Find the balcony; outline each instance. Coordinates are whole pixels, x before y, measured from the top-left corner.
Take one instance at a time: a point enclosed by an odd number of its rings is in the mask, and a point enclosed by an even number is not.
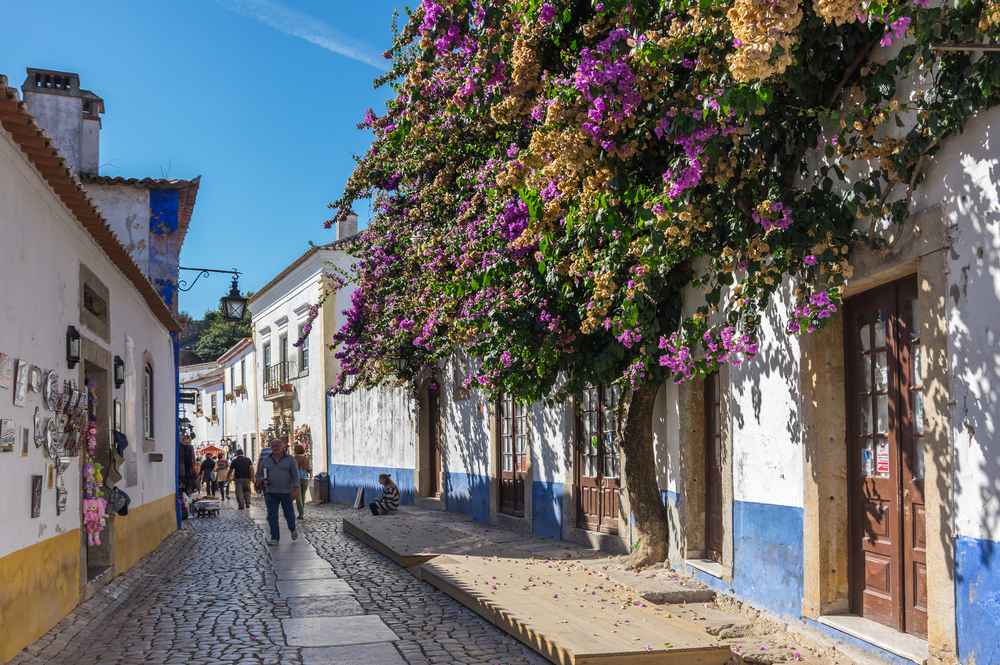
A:
[[[274,401],[293,397],[294,389],[292,382],[300,377],[296,361],[289,360],[264,367],[263,380],[263,398],[268,401]]]

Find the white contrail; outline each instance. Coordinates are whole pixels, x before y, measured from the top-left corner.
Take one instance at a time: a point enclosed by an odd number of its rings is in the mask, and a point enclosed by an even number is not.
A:
[[[342,35],[325,22],[309,15],[286,6],[274,0],[215,0],[222,6],[231,11],[256,20],[278,31],[304,40],[329,51],[366,64],[383,71],[389,69],[385,59],[374,53],[365,45]]]

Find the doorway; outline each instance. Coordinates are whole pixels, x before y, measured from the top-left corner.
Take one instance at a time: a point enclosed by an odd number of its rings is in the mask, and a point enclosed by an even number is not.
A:
[[[111,466],[111,452],[110,448],[111,434],[109,428],[110,417],[109,400],[109,376],[107,370],[89,361],[84,361],[84,384],[89,392],[88,416],[96,425],[97,446],[94,456],[89,455],[85,441],[80,446],[81,489],[85,486],[85,479],[82,474],[88,463],[100,464],[105,474],[109,473]],[[85,550],[87,582],[91,582],[100,577],[113,566],[112,540],[113,516],[108,514],[106,526],[101,534],[101,545],[90,545],[85,530],[81,530]],[[81,491],[81,518],[83,494]]]
[[[526,480],[529,467],[528,428],[527,414],[524,405],[519,404],[512,398],[505,395],[501,397],[498,412],[497,430],[500,437],[500,444],[498,448],[499,490],[499,513],[523,518],[525,514],[525,494],[527,486]]]
[[[721,397],[721,385],[719,373],[717,372],[705,380],[705,430],[705,559],[718,563],[722,563],[723,541],[722,436],[721,429],[722,416]]]
[[[621,484],[620,479],[620,455],[615,433],[616,413],[619,396],[619,387],[588,387],[582,394],[577,426],[575,475],[577,504],[577,524],[580,529],[617,535],[618,527]]]
[[[438,394],[439,387],[436,381],[430,380],[426,388],[426,401],[428,408],[427,412],[428,422],[426,445],[429,463],[428,497],[435,498],[440,498],[442,491],[442,454],[440,442],[440,430],[439,426],[440,414],[440,404]]]
[[[921,438],[924,434],[922,366],[916,279],[911,277],[873,289],[848,300],[845,309],[845,343],[847,374],[847,419],[850,511],[851,611],[906,633],[927,637],[926,536],[924,502],[924,464]]]

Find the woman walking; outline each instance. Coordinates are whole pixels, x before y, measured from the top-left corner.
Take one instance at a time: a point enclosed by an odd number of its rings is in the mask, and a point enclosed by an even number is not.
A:
[[[296,444],[294,449],[295,453],[295,459],[299,473],[299,481],[300,491],[296,499],[296,503],[299,521],[304,518],[304,499],[312,471],[311,458],[305,451],[304,445]]]
[[[230,492],[229,490],[230,484],[230,467],[228,459],[224,455],[220,454],[215,471],[217,488],[221,500],[228,500]]]

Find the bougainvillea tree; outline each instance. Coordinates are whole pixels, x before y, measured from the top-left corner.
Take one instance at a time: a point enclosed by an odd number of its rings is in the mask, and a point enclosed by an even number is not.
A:
[[[909,196],[937,145],[1000,95],[998,56],[979,50],[936,50],[938,43],[988,42],[1000,33],[998,4],[963,0],[938,7],[936,0],[424,0],[409,13],[391,48],[392,70],[382,81],[395,92],[384,113],[369,112],[362,123],[375,137],[350,180],[331,224],[346,216],[353,202],[371,196],[376,213],[358,243],[357,286],[344,328],[335,336],[342,369],[335,392],[407,378],[460,352],[474,359],[479,372],[467,379],[489,394],[509,393],[524,401],[564,397],[594,383],[620,385],[619,427],[625,484],[641,541],[633,557],[637,566],[665,558],[667,527],[654,472],[651,415],[657,388],[666,380],[687,381],[755,356],[762,312],[783,283],[796,293],[787,334],[808,334],[838,310],[853,244],[880,238],[876,231],[906,222]]]

